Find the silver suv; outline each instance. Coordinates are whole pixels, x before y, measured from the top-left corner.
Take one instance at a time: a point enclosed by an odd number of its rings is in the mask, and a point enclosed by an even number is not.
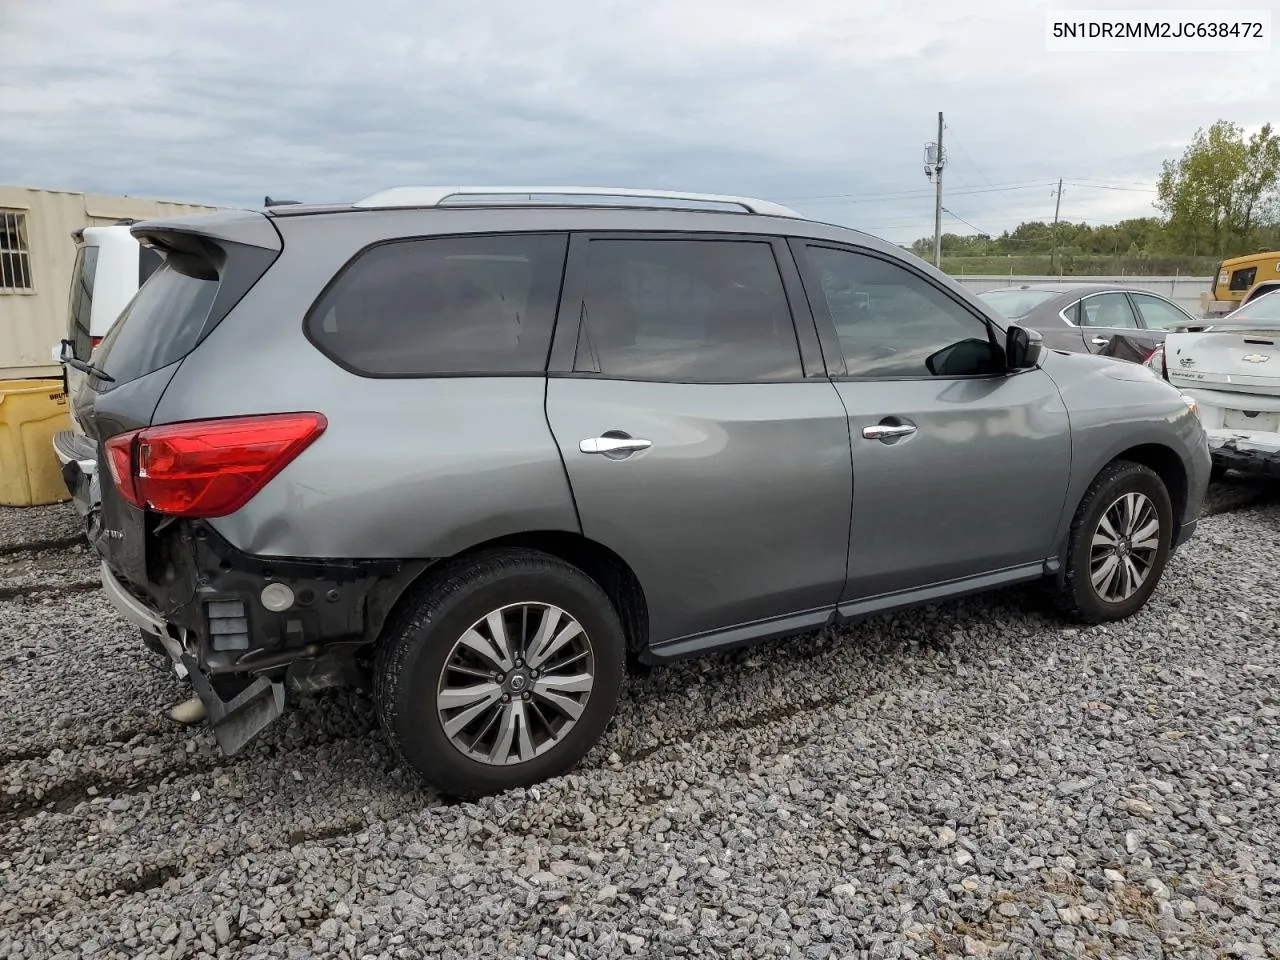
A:
[[[135,224],[133,234],[165,257],[94,354],[72,403],[87,435],[67,458],[67,484],[84,499],[107,594],[191,683],[224,751],[234,752],[282,712],[287,696],[336,684],[370,684],[388,738],[406,764],[447,794],[474,795],[531,783],[571,769],[604,732],[630,662],[657,663],[823,627],[894,608],[1025,581],[1048,583],[1071,616],[1093,623],[1132,615],[1155,590],[1170,551],[1193,534],[1211,464],[1198,416],[1179,391],[1140,365],[1043,349],[1036,334],[1004,320],[940,272],[894,245],[754,199],[624,190],[488,188],[396,188],[351,205],[279,207]]]

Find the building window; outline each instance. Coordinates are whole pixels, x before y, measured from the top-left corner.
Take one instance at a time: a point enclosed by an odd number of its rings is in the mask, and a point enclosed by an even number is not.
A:
[[[0,294],[32,291],[31,266],[25,213],[9,210],[0,210]]]

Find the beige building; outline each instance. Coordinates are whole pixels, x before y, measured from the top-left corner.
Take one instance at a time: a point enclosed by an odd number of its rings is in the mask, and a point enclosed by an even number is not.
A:
[[[51,349],[66,334],[69,292],[76,251],[71,231],[84,227],[111,225],[125,218],[138,220],[214,210],[218,208],[169,202],[18,187],[0,186],[0,380],[60,374],[59,367],[51,363]]]

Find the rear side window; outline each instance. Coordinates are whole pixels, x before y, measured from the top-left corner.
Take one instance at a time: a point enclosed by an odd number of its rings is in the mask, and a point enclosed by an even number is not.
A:
[[[1171,304],[1157,297],[1147,294],[1134,293],[1130,295],[1147,329],[1165,330],[1175,325],[1188,322],[1194,319]]]
[[[531,374],[545,371],[563,270],[567,237],[558,233],[437,238],[390,242],[367,249],[350,263],[311,309],[306,322],[306,334],[327,356],[355,373],[380,377],[414,377],[457,374]]]
[[[74,342],[75,356],[81,359],[88,359],[91,351],[91,314],[95,274],[99,251],[98,246],[82,245],[77,252],[70,295],[69,315],[70,327],[68,335]]]
[[[735,383],[802,379],[803,373],[795,329],[772,247],[769,242],[671,239],[602,239],[589,242],[586,261],[586,287],[574,371],[624,379]]]
[[[140,289],[112,326],[94,358],[94,363],[114,379],[116,385],[137,379],[183,358],[196,345],[219,289],[218,272],[206,261],[174,252]]]
[[[1107,293],[1086,297],[1081,304],[1080,326],[1095,327],[1118,329],[1138,328],[1138,325],[1125,293]]]

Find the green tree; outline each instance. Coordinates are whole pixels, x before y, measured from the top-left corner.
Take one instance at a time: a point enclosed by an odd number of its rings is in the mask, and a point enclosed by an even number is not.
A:
[[[1274,215],[1277,185],[1280,180],[1280,138],[1269,123],[1247,139],[1241,126],[1221,119],[1206,131],[1200,128],[1180,159],[1165,161],[1159,181],[1157,207],[1167,216],[1166,237],[1168,247],[1174,252],[1196,254],[1232,255],[1252,250],[1260,235],[1259,228],[1269,226]]]

